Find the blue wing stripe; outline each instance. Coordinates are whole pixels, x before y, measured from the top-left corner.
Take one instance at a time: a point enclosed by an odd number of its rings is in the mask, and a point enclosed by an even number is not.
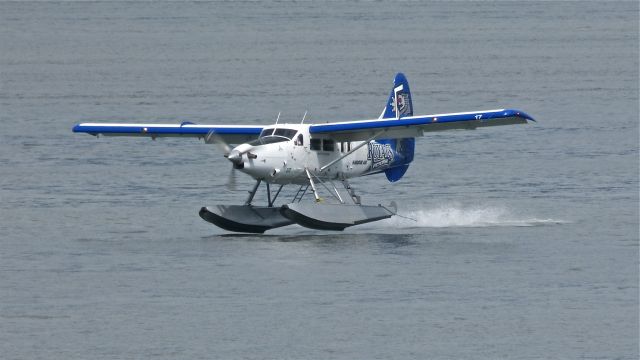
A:
[[[312,125],[310,128],[310,133],[321,133],[362,130],[378,128],[386,128],[415,126],[423,126],[433,124],[451,123],[455,122],[474,121],[487,122],[493,119],[514,118],[522,118],[524,123],[528,120],[536,121],[532,117],[522,111],[511,109],[503,110],[474,112],[454,114],[431,115],[416,117],[412,117],[397,119],[363,121],[339,123]]]
[[[121,124],[119,125],[115,124],[111,125],[107,124],[78,124],[73,127],[73,132],[94,134],[151,135],[180,135],[203,136],[207,135],[212,130],[221,135],[259,135],[263,127],[252,127],[248,126],[242,127],[231,127],[227,126],[223,127],[214,125],[208,126],[186,124],[184,125],[171,125],[139,124],[131,125]]]

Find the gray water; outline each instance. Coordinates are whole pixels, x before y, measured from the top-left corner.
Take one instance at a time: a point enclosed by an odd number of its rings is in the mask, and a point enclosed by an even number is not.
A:
[[[398,2],[266,2],[258,3],[148,3],[0,3],[0,359],[118,359],[122,358],[247,359],[535,359],[539,358],[638,359],[638,2],[482,2],[432,3]],[[366,203],[399,202],[401,214],[418,221],[396,218],[333,233],[292,226],[260,235],[233,236],[201,220],[196,213],[202,205],[243,202],[246,192],[225,190],[229,164],[214,147],[189,139],[96,138],[70,131],[80,121],[182,122],[237,124],[270,124],[281,111],[281,121],[299,122],[306,110],[311,122],[374,118],[380,113],[398,70],[408,75],[417,115],[508,107],[526,111],[539,121],[532,125],[430,134],[417,140],[417,157],[402,181],[392,184],[380,175],[352,181]],[[249,189],[252,181],[240,176],[239,187]]]

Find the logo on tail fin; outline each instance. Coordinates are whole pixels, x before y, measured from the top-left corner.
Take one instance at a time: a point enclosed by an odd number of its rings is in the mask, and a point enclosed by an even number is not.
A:
[[[401,73],[397,73],[394,82],[394,86],[391,91],[387,102],[385,108],[380,116],[380,119],[390,119],[394,118],[398,119],[409,116],[413,116],[413,112],[411,96],[409,86],[405,76]]]
[[[396,118],[400,118],[404,115],[409,114],[411,110],[410,107],[410,103],[408,100],[408,95],[404,91],[404,84],[400,84],[400,85],[394,88],[394,103],[392,104],[394,111],[396,114]]]
[[[396,92],[396,104],[392,103],[393,108],[398,117],[402,117],[406,115],[411,114],[411,106],[408,100],[408,95],[403,92]]]

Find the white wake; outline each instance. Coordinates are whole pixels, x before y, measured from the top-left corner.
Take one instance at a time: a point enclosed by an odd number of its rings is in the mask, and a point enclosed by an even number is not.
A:
[[[445,205],[432,208],[413,210],[399,210],[398,215],[382,222],[385,226],[402,227],[431,227],[435,228],[458,227],[495,227],[499,226],[510,227],[519,227],[536,226],[567,223],[566,221],[555,219],[521,215],[505,207],[495,206],[477,206],[467,207],[455,204],[453,205]]]

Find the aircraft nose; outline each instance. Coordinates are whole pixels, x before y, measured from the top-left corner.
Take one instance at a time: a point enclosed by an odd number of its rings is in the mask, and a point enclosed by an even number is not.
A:
[[[231,161],[236,169],[243,169],[244,167],[243,155],[247,153],[247,158],[254,158],[250,152],[254,147],[249,144],[244,143],[238,146],[231,150],[226,156],[229,161]]]
[[[239,165],[242,161],[242,155],[238,150],[234,149],[229,153],[227,157],[229,161],[230,161],[236,165]]]

